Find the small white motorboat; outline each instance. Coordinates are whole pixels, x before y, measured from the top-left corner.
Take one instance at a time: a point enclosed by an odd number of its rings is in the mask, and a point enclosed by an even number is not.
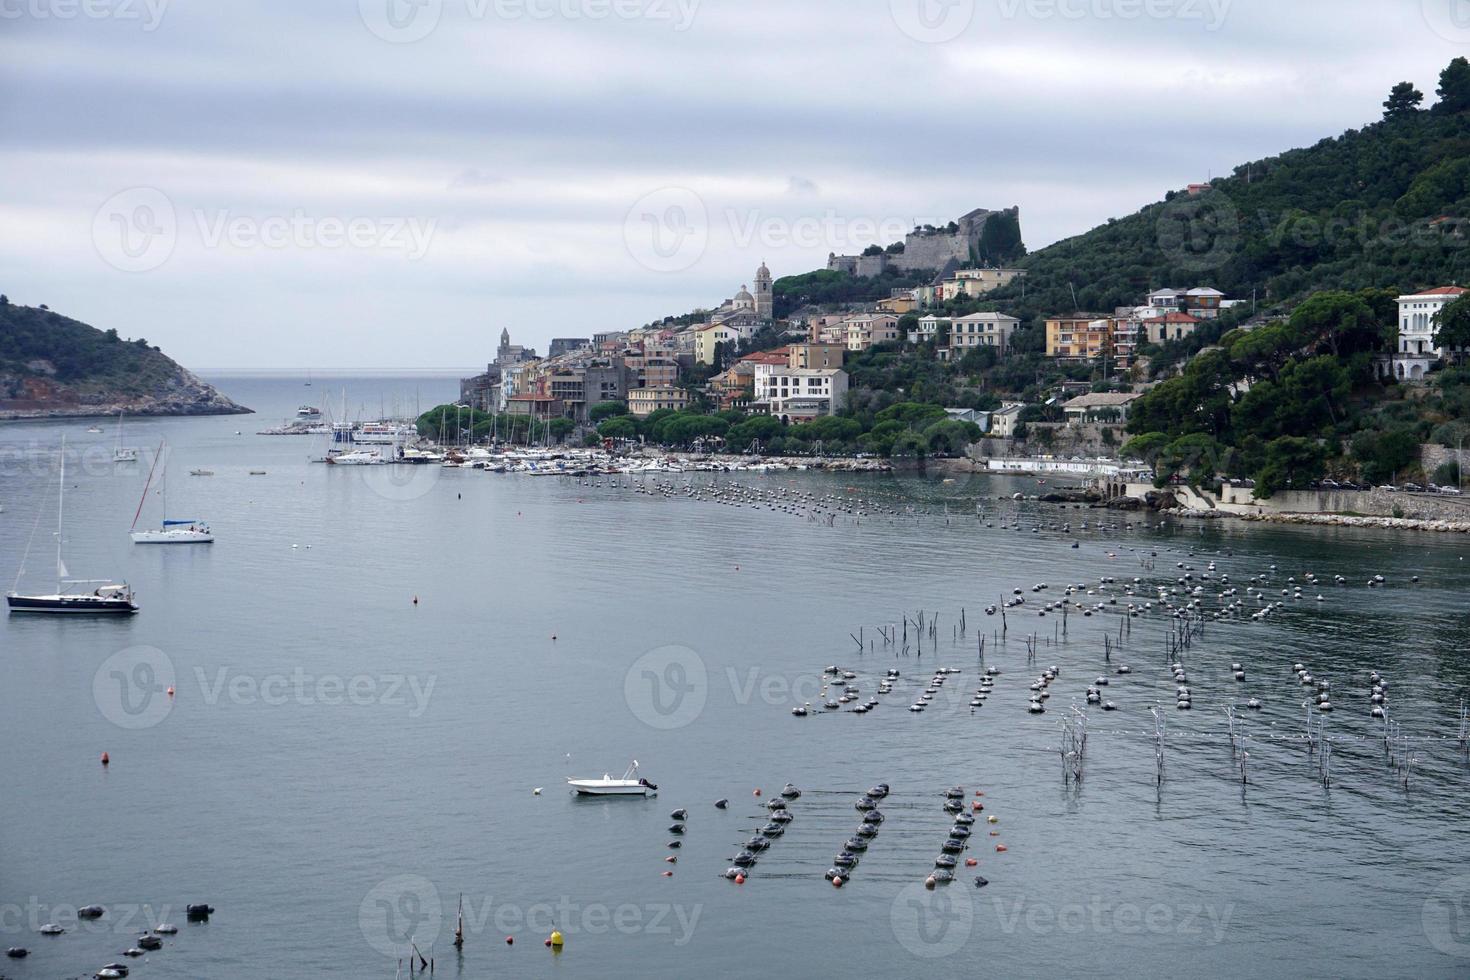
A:
[[[569,777],[567,781],[573,792],[580,795],[599,796],[625,795],[650,797],[656,795],[658,787],[647,780],[637,776],[638,763],[635,759],[621,779],[616,779],[607,774],[599,779],[574,779]]]

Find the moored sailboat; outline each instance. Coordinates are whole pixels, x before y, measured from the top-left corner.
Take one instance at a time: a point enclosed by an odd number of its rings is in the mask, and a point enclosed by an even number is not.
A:
[[[137,530],[137,524],[153,481],[154,474],[165,455],[165,444],[161,443],[149,472],[129,534],[133,543],[152,544],[174,544],[213,543],[214,535],[207,523],[194,519],[168,519],[167,514],[167,466],[165,461],[164,471],[160,479],[160,496],[163,502],[164,516],[158,529]]]
[[[63,437],[59,478],[56,568],[57,572],[57,587],[54,593],[19,593],[19,582],[24,573],[24,558],[13,589],[7,596],[7,604],[10,612],[55,613],[109,613],[130,614],[139,611],[133,592],[126,583],[116,583],[109,580],[83,580],[71,578],[63,559],[64,496],[65,490],[65,441]],[[76,591],[76,586],[94,586],[91,593]]]

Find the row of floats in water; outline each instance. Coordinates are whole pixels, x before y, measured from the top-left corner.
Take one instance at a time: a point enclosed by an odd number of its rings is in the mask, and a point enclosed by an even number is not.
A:
[[[123,951],[122,956],[130,958],[138,958],[163,947],[163,937],[176,935],[179,931],[176,925],[169,923],[162,923],[139,936],[134,945]],[[105,965],[93,974],[94,980],[117,980],[128,976],[131,968],[123,962],[113,962]],[[191,922],[205,922],[215,910],[207,904],[191,904],[186,906],[186,919]],[[106,908],[100,905],[86,905],[76,911],[77,919],[85,921],[95,921],[106,917]],[[68,930],[55,922],[42,925],[37,931],[43,936],[56,937],[64,935]],[[29,956],[30,950],[24,947],[11,947],[6,950],[7,957],[14,959],[23,959]]]

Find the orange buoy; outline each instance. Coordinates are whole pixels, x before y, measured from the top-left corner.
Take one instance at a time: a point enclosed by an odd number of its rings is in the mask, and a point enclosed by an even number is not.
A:
[[[1009,849],[1003,844],[997,844],[995,850],[998,852],[1005,852]]]
[[[978,860],[974,858],[967,858],[965,863],[967,867],[974,867],[978,865]]]
[[[667,877],[672,877],[673,871],[663,871],[660,876]]]
[[[983,808],[981,804],[977,801],[972,803],[972,810],[975,812],[979,812]]]
[[[834,876],[832,883],[835,888],[840,888],[843,884],[843,879],[839,876]]]
[[[110,763],[110,758],[108,753],[104,751],[101,756],[100,762],[104,766],[108,766]]]
[[[167,696],[171,698],[175,696],[175,688],[171,686],[167,688]]]
[[[671,855],[664,858],[666,863],[677,863],[677,856]]]
[[[762,792],[760,788],[755,788],[752,794],[757,797],[761,796]]]
[[[737,874],[733,881],[738,885],[740,885],[744,883],[746,879],[743,874]]]

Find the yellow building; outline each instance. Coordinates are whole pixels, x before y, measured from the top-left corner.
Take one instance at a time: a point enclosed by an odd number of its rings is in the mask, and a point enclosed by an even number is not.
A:
[[[788,346],[788,367],[793,370],[839,368],[843,366],[846,349],[846,345],[833,343],[801,343]]]
[[[689,396],[685,389],[668,386],[632,388],[628,392],[628,407],[631,415],[641,418],[646,417],[656,411],[663,409],[682,410],[688,406]]]
[[[740,338],[740,333],[734,329],[720,324],[712,324],[694,329],[695,343],[695,358],[700,363],[710,365],[715,364],[715,349],[718,344],[735,344]]]
[[[1046,321],[1046,356],[1066,359],[1093,360],[1106,356],[1111,348],[1112,320],[1083,313],[1072,316],[1052,318]]]

